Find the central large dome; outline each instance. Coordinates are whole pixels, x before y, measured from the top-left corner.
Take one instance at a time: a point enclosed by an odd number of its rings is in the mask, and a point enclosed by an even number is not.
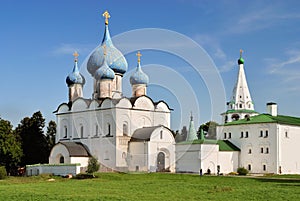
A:
[[[101,45],[96,48],[88,60],[87,67],[88,72],[93,76],[94,76],[96,71],[103,65],[104,59],[103,48],[105,45],[106,53],[106,60],[109,67],[116,73],[123,74],[127,71],[128,65],[126,60],[122,53],[113,45],[110,35],[108,27],[108,24],[105,25],[105,30],[103,38]]]

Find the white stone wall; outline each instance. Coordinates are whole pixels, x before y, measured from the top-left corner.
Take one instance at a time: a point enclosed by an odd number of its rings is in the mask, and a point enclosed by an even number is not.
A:
[[[130,145],[130,154],[127,156],[129,157],[128,160],[130,161],[128,170],[131,171],[148,171],[148,142],[131,142]]]
[[[296,126],[279,125],[278,128],[279,135],[278,139],[279,141],[278,145],[279,147],[278,158],[279,162],[278,166],[281,166],[281,173],[284,174],[300,174],[300,158],[298,155],[300,152],[300,127]],[[278,174],[279,172],[279,167],[278,169]]]
[[[201,144],[200,149],[199,156],[201,163],[201,167],[203,171],[203,173],[207,172],[208,169],[210,169],[212,174],[216,174],[217,172],[217,165],[219,165],[218,160],[219,145],[215,144]]]
[[[238,164],[239,152],[235,151],[219,151],[219,145],[215,144],[176,144],[176,172],[188,172],[199,173],[201,168],[204,175],[209,168],[211,170],[211,174],[217,174],[217,166],[220,165],[220,173],[226,174],[237,170]]]
[[[128,167],[128,163],[127,158],[129,137],[133,134],[136,129],[144,127],[162,125],[169,127],[170,125],[170,111],[165,103],[161,102],[155,107],[151,99],[142,95],[135,102],[133,107],[131,103],[127,98],[122,98],[117,104],[110,99],[106,99],[101,103],[100,108],[98,102],[94,100],[89,105],[84,99],[78,99],[73,102],[71,112],[66,104],[60,105],[57,115],[57,128],[58,132],[56,136],[56,142],[63,141],[73,141],[80,142],[86,145],[93,156],[97,157],[100,163],[105,166],[113,169],[124,168]],[[110,125],[110,137],[105,137],[108,135],[109,125]],[[124,131],[124,125],[125,123],[127,128],[126,134]]]
[[[157,157],[160,151],[161,152],[165,154],[165,169],[169,169],[171,172],[175,172],[175,165],[176,167],[175,160],[175,140],[171,132],[167,129],[163,127],[158,127],[158,128],[154,130],[151,136],[148,149],[148,156],[149,154],[148,161],[149,159],[148,169],[152,171],[154,170],[154,167],[157,167]]]
[[[235,145],[241,149],[239,163],[239,167],[243,167],[247,169],[251,167],[250,173],[278,173],[278,159],[277,154],[278,150],[277,141],[277,123],[268,123],[260,124],[235,125],[229,126],[218,126],[217,131],[217,138],[220,139],[226,139],[230,141]],[[229,138],[229,133],[231,133],[231,138]],[[243,137],[240,136],[243,131]],[[225,138],[225,132],[227,137]],[[262,131],[262,136],[260,135]]]
[[[218,164],[220,167],[220,173],[224,173],[227,174],[231,172],[236,172],[238,167],[239,167],[239,151],[219,151],[218,156]]]
[[[201,167],[200,155],[200,151],[201,145],[199,144],[176,144],[176,172],[188,172],[199,173],[199,171]]]
[[[64,157],[64,163],[69,164],[71,164],[71,159],[69,155],[69,152],[64,145],[60,144],[57,144],[51,151],[49,158],[49,164],[60,164],[60,158],[61,156]]]
[[[80,173],[80,164],[73,164],[57,165],[39,164],[37,165],[32,165],[26,166],[26,175],[29,176],[33,176],[43,174],[51,174],[63,176],[71,174],[74,176]]]

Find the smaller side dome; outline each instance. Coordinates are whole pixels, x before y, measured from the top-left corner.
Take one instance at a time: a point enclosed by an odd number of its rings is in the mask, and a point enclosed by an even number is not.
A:
[[[244,64],[244,60],[241,56],[238,60],[238,64],[241,65],[239,64]]]
[[[104,61],[101,67],[97,70],[96,71],[94,76],[97,80],[104,79],[114,79],[115,75],[114,71],[110,68],[109,67],[107,64],[106,59],[106,55],[104,55]]]
[[[138,84],[143,84],[148,85],[149,81],[149,77],[142,71],[140,63],[140,59],[141,55],[139,51],[137,54],[138,58],[138,64],[136,70],[130,77],[130,81],[131,85]]]
[[[84,85],[85,83],[85,79],[83,75],[81,74],[80,73],[78,67],[78,58],[79,54],[76,52],[73,54],[75,58],[74,67],[71,73],[67,76],[66,81],[66,82],[68,86],[68,87],[74,84],[79,84]]]
[[[244,64],[244,59],[242,57],[243,50],[241,48],[240,53],[240,59],[239,57],[238,61],[239,66],[240,64]]]

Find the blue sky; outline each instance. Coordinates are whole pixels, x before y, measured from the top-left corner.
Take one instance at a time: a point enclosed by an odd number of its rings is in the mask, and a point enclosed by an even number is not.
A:
[[[300,1],[254,1],[230,1],[188,0],[140,1],[134,0],[124,1],[112,0],[102,1],[91,0],[85,1],[77,0],[25,1],[9,0],[0,2],[0,23],[1,27],[0,42],[1,73],[0,86],[0,116],[11,121],[16,126],[24,116],[30,116],[36,111],[40,110],[46,118],[47,122],[56,118],[53,112],[60,103],[67,101],[68,91],[65,81],[73,66],[73,58],[72,54],[76,49],[79,53],[79,64],[81,65],[94,48],[101,42],[104,29],[104,21],[101,14],[107,9],[111,15],[109,27],[111,36],[121,36],[113,41],[115,46],[119,47],[117,41],[122,41],[124,34],[134,30],[147,30],[153,28],[168,30],[181,35],[198,43],[209,56],[215,65],[222,82],[226,101],[229,100],[237,74],[237,61],[240,49],[244,49],[245,69],[250,90],[257,112],[265,112],[265,104],[270,101],[277,102],[280,114],[295,116],[300,116],[300,108],[298,104],[300,96],[300,22]],[[139,38],[131,43],[136,43],[126,56],[129,65],[128,76],[124,76],[124,95],[131,96],[129,80],[130,72],[136,65],[135,51],[141,49],[143,70],[151,76],[148,95],[156,101],[162,99],[166,101],[173,108],[171,128],[176,130],[188,124],[190,111],[194,113],[196,126],[209,120],[221,121],[219,115],[225,107],[225,103],[217,107],[213,106],[217,91],[213,90],[214,86],[208,84],[207,79],[211,78],[210,74],[203,71],[198,71],[185,59],[190,55],[197,59],[196,52],[191,53],[183,51],[184,56],[176,55],[164,50],[146,49],[149,37]],[[84,97],[91,98],[92,78],[83,66],[81,70],[87,80],[84,90]],[[165,40],[156,42],[168,46],[177,44]],[[120,45],[121,51],[127,47]],[[188,47],[183,46],[182,50]]]

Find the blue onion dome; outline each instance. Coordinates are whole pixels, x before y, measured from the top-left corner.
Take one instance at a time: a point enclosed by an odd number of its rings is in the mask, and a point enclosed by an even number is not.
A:
[[[140,63],[140,56],[141,56],[140,52],[137,53],[138,59],[138,64],[136,70],[130,77],[130,81],[131,85],[138,84],[143,84],[148,85],[149,81],[149,77],[142,71]]]
[[[240,50],[240,59],[239,57],[238,62],[239,66],[240,64],[244,64],[244,59],[242,58],[242,54],[243,50]]]
[[[66,81],[67,85],[70,86],[74,84],[79,84],[84,85],[85,83],[85,79],[83,75],[81,74],[80,73],[78,67],[78,61],[77,57],[80,55],[76,52],[73,54],[75,58],[74,66],[72,72],[67,76]]]
[[[106,57],[104,55],[104,60],[103,64],[100,68],[96,70],[95,75],[94,74],[95,79],[99,80],[102,79],[109,79],[113,80],[115,76],[115,74],[113,70],[107,65]]]
[[[105,45],[106,46],[107,58],[106,58],[108,66],[116,73],[124,74],[127,70],[128,69],[128,65],[126,60],[122,53],[113,45],[110,35],[108,25],[108,18],[110,17],[108,12],[107,11],[102,15],[106,18],[105,23],[105,30],[102,42],[100,46],[96,48],[94,52],[93,52],[88,60],[87,67],[88,72],[92,75],[94,76],[94,75],[96,71],[103,63],[104,58],[103,55],[103,48],[101,48]]]

